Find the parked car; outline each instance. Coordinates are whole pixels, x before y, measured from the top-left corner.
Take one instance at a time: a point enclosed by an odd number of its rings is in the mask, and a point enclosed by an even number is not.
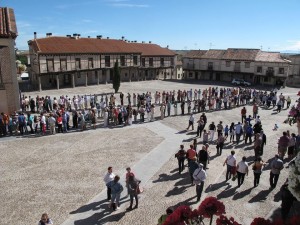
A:
[[[242,79],[233,79],[232,82],[233,85],[244,86],[250,86],[251,84],[251,83],[246,81]]]

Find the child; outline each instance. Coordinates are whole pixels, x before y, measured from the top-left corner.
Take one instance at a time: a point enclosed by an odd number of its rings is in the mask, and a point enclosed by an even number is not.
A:
[[[224,137],[227,138],[228,136],[229,129],[227,124],[224,129]]]

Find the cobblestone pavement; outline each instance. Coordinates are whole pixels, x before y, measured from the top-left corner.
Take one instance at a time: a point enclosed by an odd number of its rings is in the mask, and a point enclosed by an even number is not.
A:
[[[195,136],[193,131],[185,132],[188,120],[187,116],[173,116],[150,123],[138,124],[128,127],[110,129],[106,128],[51,136],[2,139],[0,143],[0,173],[1,203],[0,224],[10,224],[15,220],[14,224],[35,224],[43,212],[47,211],[56,224],[66,225],[71,224],[81,225],[98,224],[156,224],[157,220],[167,207],[185,203],[197,207],[195,196],[195,187],[191,185],[186,167],[185,173],[179,175],[177,171],[177,160],[173,157],[181,141],[187,148]],[[253,175],[251,170],[241,188],[237,188],[237,182],[229,181],[225,183],[225,168],[222,164],[232,148],[237,152],[238,161],[245,155],[250,164],[253,160],[253,146],[241,144],[237,146],[227,142],[222,156],[216,156],[215,144],[210,145],[211,159],[202,199],[206,196],[215,196],[222,200],[225,204],[228,215],[233,216],[242,224],[250,224],[251,219],[256,216],[269,217],[276,213],[280,203],[279,189],[288,173],[288,168],[283,170],[277,186],[273,191],[269,190],[269,166],[263,172],[259,186],[253,189]],[[145,191],[140,197],[139,209],[129,212],[125,212],[130,200],[123,197],[121,210],[114,212],[109,211],[104,199],[105,193],[105,185],[101,181],[108,165],[113,165],[115,173],[124,177],[126,166],[132,166],[142,182]],[[283,123],[289,110],[284,110],[278,114],[271,109],[267,110],[260,108],[258,113],[261,117],[264,130],[267,136],[267,144],[263,158],[267,162],[277,151],[277,140],[283,131],[288,129],[292,132],[296,132],[296,128]],[[121,84],[121,92],[128,93],[161,90],[171,90],[209,87],[202,84],[191,84],[175,82],[149,81]],[[37,94],[41,96],[48,95],[52,96],[112,92],[111,85],[101,85],[72,89],[52,90],[39,93],[25,93],[25,95],[35,96]],[[208,124],[212,121],[218,122],[222,120],[224,124],[229,124],[240,120],[240,107],[233,110],[208,112]],[[298,89],[284,88],[282,94],[289,95],[295,100]],[[272,130],[275,123],[280,124],[277,131]],[[248,105],[247,110],[251,112],[252,107]],[[125,189],[123,196],[127,195]],[[201,148],[201,138],[199,144]]]

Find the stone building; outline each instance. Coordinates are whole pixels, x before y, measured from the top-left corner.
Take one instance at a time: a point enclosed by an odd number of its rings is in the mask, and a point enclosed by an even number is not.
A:
[[[20,108],[19,95],[19,91],[17,79],[16,70],[15,44],[15,40],[17,36],[17,28],[13,9],[8,8],[0,8],[0,112],[11,113]]]
[[[68,35],[65,37],[52,36],[49,32],[45,38],[37,38],[35,33],[34,39],[28,42],[31,67],[29,72],[32,85],[38,90],[65,87],[87,86],[87,85],[111,82],[113,78],[113,68],[116,61],[118,61],[121,71],[121,81],[135,81],[151,79],[171,79],[176,77],[175,70],[176,54],[167,48],[163,48],[158,45],[150,43],[145,43],[129,42],[123,39],[117,40],[108,38],[104,39],[100,35],[95,38],[82,38],[79,34]]]
[[[255,84],[268,84],[272,85],[277,84],[283,84],[289,73],[290,61],[282,58],[279,52],[267,52],[256,49],[241,49],[229,48],[226,50],[192,50],[183,57],[183,68],[185,75],[184,79],[197,79],[223,81],[230,81],[235,78],[243,79]]]

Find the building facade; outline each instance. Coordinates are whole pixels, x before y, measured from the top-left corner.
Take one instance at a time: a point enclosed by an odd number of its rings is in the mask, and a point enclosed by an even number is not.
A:
[[[230,48],[226,50],[192,50],[183,57],[183,68],[185,75],[184,79],[201,79],[205,80],[228,81],[237,78],[246,80],[254,84],[268,84],[272,85],[277,84],[282,84],[289,74],[290,61],[282,58],[279,52],[265,52],[258,49],[238,49]]]
[[[121,81],[135,81],[151,79],[175,79],[175,70],[176,54],[170,50],[151,43],[145,43],[129,42],[124,40],[104,39],[100,36],[96,38],[82,38],[78,35],[63,37],[52,37],[50,33],[44,38],[37,38],[35,33],[35,39],[28,41],[31,66],[29,73],[33,88],[41,90],[54,88],[84,86],[111,82],[113,78],[113,68],[117,60],[120,67],[121,73]]]
[[[15,111],[20,109],[19,92],[16,70],[15,44],[15,40],[17,36],[17,28],[13,9],[7,8],[0,8],[0,112],[11,113]]]

